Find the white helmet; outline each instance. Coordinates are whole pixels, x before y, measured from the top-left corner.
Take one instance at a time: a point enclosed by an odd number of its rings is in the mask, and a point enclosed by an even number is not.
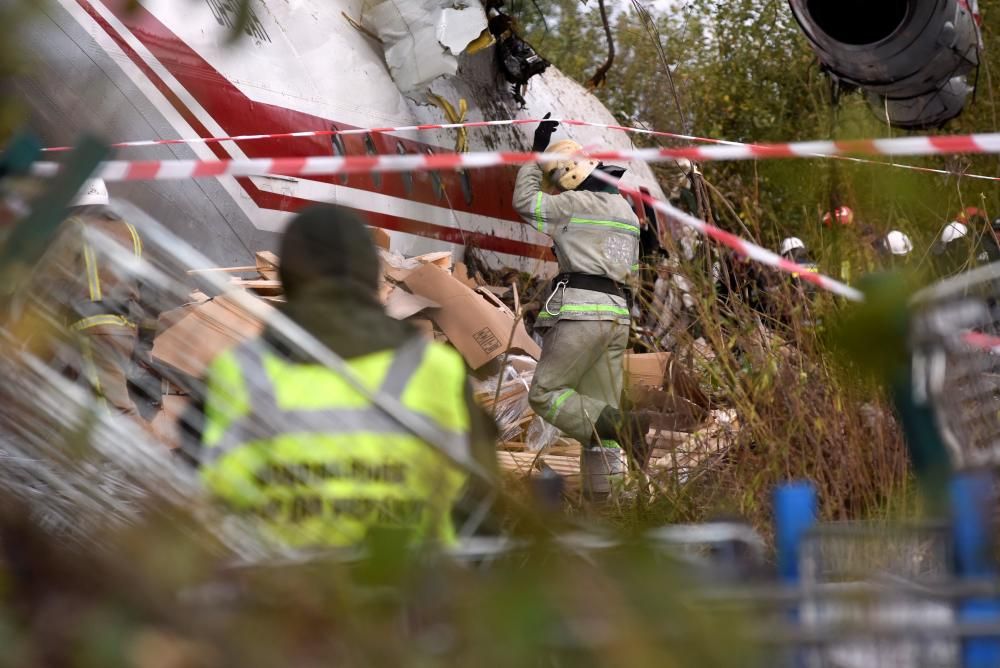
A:
[[[945,245],[962,238],[968,235],[968,229],[966,225],[960,222],[955,221],[948,224],[944,229],[941,235],[941,242]]]
[[[73,206],[108,205],[110,200],[106,184],[103,180],[98,178],[86,181],[84,185],[81,189],[72,203]]]
[[[885,241],[888,249],[891,254],[897,256],[904,256],[913,251],[913,244],[909,237],[904,233],[897,230],[893,230],[887,234]]]
[[[780,253],[783,256],[795,249],[805,249],[805,244],[799,237],[788,237],[781,242]]]
[[[549,176],[550,180],[558,185],[564,190],[575,190],[599,165],[599,161],[584,159],[580,160],[566,159],[543,164],[542,171]],[[561,153],[569,155],[583,150],[582,146],[573,140],[561,140],[546,150],[550,153]]]

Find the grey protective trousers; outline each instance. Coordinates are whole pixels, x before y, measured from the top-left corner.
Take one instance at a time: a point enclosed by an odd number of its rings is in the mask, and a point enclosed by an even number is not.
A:
[[[589,321],[560,319],[545,336],[542,354],[537,366],[529,394],[529,401],[536,414],[586,446],[596,440],[594,425],[605,406],[619,408],[623,386],[624,353],[628,344],[629,326],[612,321]]]

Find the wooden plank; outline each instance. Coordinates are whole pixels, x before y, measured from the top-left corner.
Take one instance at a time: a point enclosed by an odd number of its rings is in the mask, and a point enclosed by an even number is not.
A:
[[[530,474],[536,462],[537,457],[535,453],[525,453],[502,451],[498,451],[497,456],[498,464],[501,469],[520,474],[526,476]]]
[[[547,466],[557,473],[564,476],[580,475],[580,462],[578,457],[574,457],[555,455],[543,455],[542,459]]]
[[[498,443],[497,448],[500,451],[525,452],[527,448],[526,444],[522,442],[508,441],[505,441]]]
[[[255,253],[256,269],[262,278],[269,280],[279,280],[278,272],[280,261],[276,254],[270,251],[259,251]]]
[[[194,269],[187,270],[187,274],[191,275],[205,273],[240,273],[257,271],[257,265],[251,266],[223,267],[217,267]]]
[[[263,295],[279,295],[283,293],[282,285],[280,281],[267,279],[252,279],[248,280],[238,279],[233,279],[232,282],[240,287],[257,293]]]

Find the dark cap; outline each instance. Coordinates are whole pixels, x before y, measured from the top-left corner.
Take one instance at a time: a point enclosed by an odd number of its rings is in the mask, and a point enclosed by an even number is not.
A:
[[[358,216],[347,209],[332,205],[323,205],[305,209],[294,218],[286,230],[281,243],[279,272],[285,293],[291,299],[306,288],[320,283],[334,281],[368,293],[377,293],[380,270],[379,259],[369,231]]]

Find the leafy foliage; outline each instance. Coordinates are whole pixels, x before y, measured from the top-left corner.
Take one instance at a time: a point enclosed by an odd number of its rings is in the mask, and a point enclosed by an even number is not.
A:
[[[713,138],[750,142],[891,136],[901,133],[876,119],[860,93],[845,93],[834,107],[831,88],[784,0],[708,0],[665,7],[661,4],[645,6],[656,29],[653,37],[634,6],[621,6],[613,21],[618,54],[606,86],[594,91],[622,123]],[[900,228],[914,238],[918,251],[926,250],[941,228],[965,205],[983,206],[1000,216],[1000,203],[986,182],[916,173],[879,166],[818,159],[751,163],[717,163],[705,166],[706,179],[717,186],[743,218],[760,218],[759,239],[773,248],[785,235],[801,235],[812,248],[827,246],[819,221],[832,204],[848,204],[880,233]],[[538,0],[539,12],[524,4],[514,6],[526,35],[544,56],[572,77],[583,82],[603,60],[605,47],[596,3],[571,0]],[[997,128],[997,102],[993,93],[992,70],[1000,71],[1000,51],[990,48],[1000,22],[1000,0],[980,2],[986,47],[976,100],[944,133],[989,132]],[[997,159],[992,156],[910,159],[911,164],[993,175],[998,171]],[[672,90],[664,68],[670,67],[678,90]],[[657,38],[665,58],[660,58]]]

